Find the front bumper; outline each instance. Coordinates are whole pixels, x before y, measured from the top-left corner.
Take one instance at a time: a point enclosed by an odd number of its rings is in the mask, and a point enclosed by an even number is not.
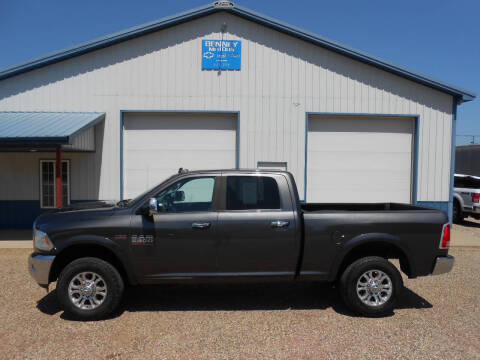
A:
[[[29,256],[28,262],[28,266],[30,274],[41,287],[47,287],[49,283],[49,276],[51,267],[55,258],[55,255],[44,255],[33,253]]]
[[[452,270],[454,263],[454,257],[450,255],[446,255],[448,256],[437,257],[435,263],[432,275],[438,275],[450,272]]]

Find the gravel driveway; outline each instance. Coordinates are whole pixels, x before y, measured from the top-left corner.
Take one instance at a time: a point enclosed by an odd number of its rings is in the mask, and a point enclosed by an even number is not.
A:
[[[480,248],[458,247],[450,251],[458,259],[452,273],[442,276],[405,280],[406,287],[397,310],[392,317],[376,319],[355,317],[342,306],[335,290],[326,285],[310,284],[296,284],[181,286],[166,286],[135,288],[128,291],[121,311],[108,320],[87,323],[65,318],[57,302],[55,290],[48,294],[36,285],[27,272],[26,261],[29,249],[0,249],[1,298],[0,358],[87,359],[148,359],[152,358],[181,359],[304,359],[358,359],[362,358],[375,359],[405,358],[412,359],[480,359]]]

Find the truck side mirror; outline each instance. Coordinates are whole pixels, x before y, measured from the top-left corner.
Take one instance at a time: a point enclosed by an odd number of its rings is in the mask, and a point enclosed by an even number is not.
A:
[[[150,198],[148,204],[148,214],[150,215],[154,215],[158,214],[158,202],[156,198]]]

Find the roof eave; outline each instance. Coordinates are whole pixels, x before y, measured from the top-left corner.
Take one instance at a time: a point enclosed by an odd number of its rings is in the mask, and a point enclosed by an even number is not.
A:
[[[0,143],[5,146],[16,145],[34,146],[37,145],[70,145],[68,136],[64,137],[20,137],[0,138]]]
[[[96,125],[105,119],[105,113],[98,113],[98,116],[90,122],[77,130],[68,136],[69,145],[70,143],[71,145],[72,138],[76,135],[82,132],[87,129]]]

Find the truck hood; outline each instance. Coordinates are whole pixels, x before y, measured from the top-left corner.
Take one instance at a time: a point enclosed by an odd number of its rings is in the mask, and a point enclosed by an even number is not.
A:
[[[94,220],[111,216],[114,212],[116,208],[116,201],[95,201],[91,202],[84,202],[76,203],[57,209],[53,209],[42,214],[35,220],[34,227],[41,230],[43,229],[56,230],[65,227],[74,227],[76,222],[77,223]]]
[[[62,212],[74,211],[83,210],[94,209],[109,208],[113,208],[117,202],[118,201],[108,200],[100,200],[98,201],[94,201],[80,202],[72,204],[69,205],[58,209],[54,209],[49,213]]]

